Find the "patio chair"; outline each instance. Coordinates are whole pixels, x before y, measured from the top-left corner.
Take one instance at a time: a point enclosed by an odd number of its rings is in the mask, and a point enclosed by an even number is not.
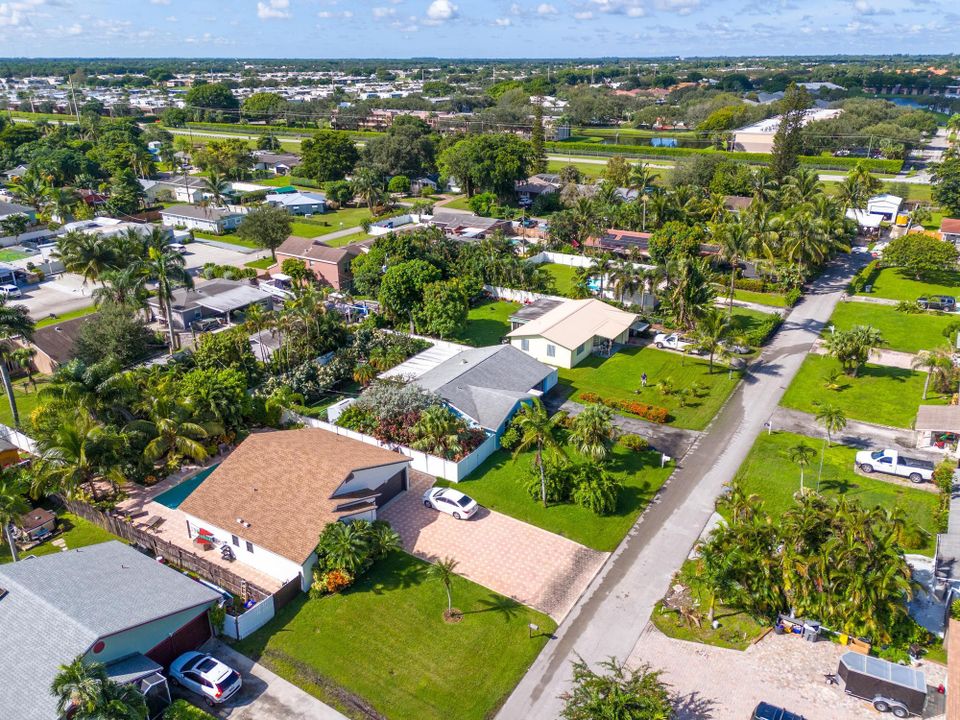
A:
[[[162,516],[155,515],[148,519],[143,525],[143,529],[150,531],[155,530],[165,522],[165,520]]]

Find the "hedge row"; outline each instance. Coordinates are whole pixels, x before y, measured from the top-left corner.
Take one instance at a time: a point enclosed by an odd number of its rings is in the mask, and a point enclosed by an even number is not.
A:
[[[725,157],[738,162],[753,164],[768,164],[772,158],[769,154],[726,151],[676,147],[660,147],[637,145],[599,145],[595,143],[575,142],[546,142],[547,149],[554,152],[571,153],[578,151],[602,155],[625,155],[653,159],[689,157],[707,152]],[[800,164],[818,168],[843,170],[852,168],[861,162],[869,171],[885,173],[898,173],[903,165],[903,160],[882,160],[867,158],[821,156],[801,156],[799,160]]]
[[[864,291],[866,286],[873,283],[879,271],[879,259],[874,259],[854,276],[848,285],[848,294],[852,295]]]
[[[783,321],[782,316],[778,313],[773,313],[766,316],[757,326],[746,332],[744,337],[749,345],[756,347],[762,346],[767,340],[779,327]]]
[[[246,132],[266,135],[271,133],[279,137],[311,137],[320,130],[329,130],[329,128],[310,128],[292,127],[284,125],[265,125],[237,123],[188,122],[187,127],[192,129],[205,130],[212,130],[228,132]],[[333,130],[333,132],[348,134],[350,137],[373,138],[381,136],[385,133],[375,131],[353,130]]]
[[[579,395],[579,400],[586,403],[599,403],[612,409],[627,412],[652,422],[663,424],[667,422],[669,411],[665,408],[658,406],[654,406],[639,402],[605,398],[590,392],[584,392]]]

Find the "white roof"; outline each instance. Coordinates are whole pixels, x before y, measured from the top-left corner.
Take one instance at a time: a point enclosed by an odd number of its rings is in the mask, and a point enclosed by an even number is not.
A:
[[[735,133],[744,133],[775,134],[779,127],[782,116],[774,116],[735,130]],[[806,111],[802,124],[805,125],[815,121],[833,119],[842,113],[842,109],[823,109],[813,108]]]
[[[540,336],[562,347],[572,350],[597,337],[613,340],[630,328],[637,318],[636,314],[625,312],[596,299],[568,300],[539,317],[508,333],[507,337],[521,337]]]
[[[326,196],[320,193],[306,192],[297,192],[295,193],[284,193],[278,194],[274,193],[270,194],[266,197],[266,202],[279,204],[285,206],[295,206],[309,204],[326,203]]]
[[[884,219],[883,215],[870,213],[864,210],[854,209],[847,209],[845,214],[847,218],[851,219],[856,221],[860,227],[871,229],[879,228],[881,223]]]
[[[903,201],[901,197],[890,194],[880,194],[870,198],[867,203],[867,208],[869,212],[897,212]]]

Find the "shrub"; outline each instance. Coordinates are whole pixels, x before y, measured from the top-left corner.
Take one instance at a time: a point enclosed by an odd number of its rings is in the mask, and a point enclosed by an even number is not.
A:
[[[899,301],[895,307],[895,311],[907,314],[919,314],[923,312],[923,309],[919,307],[916,303],[908,301]]]
[[[619,437],[618,441],[622,446],[634,451],[640,451],[647,450],[650,446],[648,440],[642,436],[634,434],[626,434]]]
[[[950,608],[950,615],[952,619],[960,621],[960,599],[952,601]]]
[[[791,288],[785,295],[785,300],[787,307],[793,307],[799,301],[802,296],[802,291],[798,288]]]
[[[165,709],[163,716],[163,720],[215,720],[214,716],[211,715],[201,709],[194,706],[182,699],[178,699]]]
[[[744,334],[744,338],[749,345],[754,346],[759,346],[763,345],[772,333],[779,327],[783,320],[782,316],[778,313],[774,313],[767,316],[754,328]]]
[[[216,603],[210,608],[209,615],[210,621],[216,636],[221,636],[224,629],[226,614],[225,608],[218,603]]]
[[[546,498],[548,503],[561,503],[569,500],[572,489],[572,480],[569,465],[547,462],[545,466]],[[525,489],[533,500],[542,500],[541,481],[539,470],[535,465],[531,463],[531,472],[524,476],[523,481]]]
[[[622,486],[619,478],[595,466],[582,466],[587,472],[575,472],[576,476],[572,495],[572,499],[575,504],[590,510],[598,515],[608,515],[616,510],[618,497]]]
[[[598,403],[602,402],[601,398],[598,394],[591,392],[582,392],[579,397],[580,401],[587,404]]]
[[[643,403],[634,401],[612,400],[604,400],[602,403],[616,410],[627,412],[647,420],[660,424],[666,423],[670,412],[664,407],[650,405]]]
[[[952,490],[954,472],[956,469],[956,463],[946,459],[937,464],[934,470],[932,479],[934,483],[942,493],[949,494]]]
[[[864,291],[867,285],[873,284],[875,278],[879,271],[879,260],[874,259],[854,276],[850,282],[848,288],[848,293],[852,295]]]
[[[354,579],[352,575],[345,570],[339,569],[335,569],[321,575],[321,583],[324,587],[327,593],[333,594],[347,588],[352,584]]]
[[[755,292],[766,292],[771,289],[769,285],[765,280],[758,278],[737,278],[734,282],[734,288]]]
[[[376,418],[371,410],[360,406],[355,402],[343,410],[337,419],[336,424],[342,427],[362,433],[369,434],[373,432],[377,426]]]
[[[511,451],[516,447],[520,440],[520,433],[516,427],[510,424],[500,439],[500,446],[505,450]]]

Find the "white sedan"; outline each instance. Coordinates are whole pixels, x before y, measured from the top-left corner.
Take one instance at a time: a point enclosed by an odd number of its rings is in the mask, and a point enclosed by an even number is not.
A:
[[[470,497],[452,488],[438,487],[431,487],[423,494],[423,503],[425,507],[435,509],[451,515],[456,519],[466,519],[474,515],[479,509],[479,505]]]
[[[690,340],[676,333],[660,333],[655,336],[654,341],[655,346],[659,349],[665,348],[680,351],[694,348],[694,343]]]
[[[211,707],[224,702],[241,688],[242,682],[240,674],[222,662],[207,654],[193,651],[182,654],[171,664],[169,674],[173,683],[178,684],[202,696],[205,702]]]

